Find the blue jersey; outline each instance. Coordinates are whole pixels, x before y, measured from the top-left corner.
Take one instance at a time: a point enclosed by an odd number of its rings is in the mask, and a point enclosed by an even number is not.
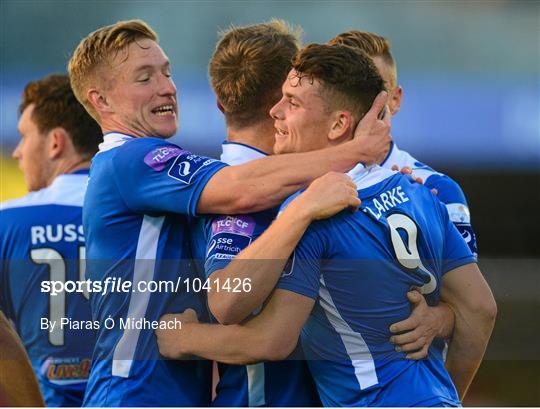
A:
[[[320,406],[318,395],[300,348],[297,348],[289,360],[281,362],[266,362],[246,366],[218,364],[220,378],[216,390],[216,397],[212,404],[219,407],[267,406],[274,407],[292,406],[299,407],[306,407]],[[201,275],[206,279],[215,271],[225,268],[231,260],[257,238],[274,220],[278,209],[272,209],[253,214],[232,216],[212,216],[200,217],[194,222],[192,230],[192,243],[193,255]],[[248,146],[236,143],[224,143],[221,160],[231,165],[238,165],[265,156],[264,153]],[[232,288],[236,283],[230,283]]]
[[[452,179],[446,175],[436,171],[413,157],[408,153],[399,149],[395,143],[392,143],[390,151],[387,157],[380,166],[390,169],[393,165],[397,165],[400,169],[406,166],[412,167],[414,176],[422,178],[425,186],[431,189],[434,188],[438,190],[438,199],[446,206],[450,219],[455,225],[473,254],[477,255],[477,244],[475,234],[471,224],[470,214],[466,198],[460,186]]]
[[[196,293],[186,291],[181,281],[190,277],[187,229],[187,216],[194,216],[200,195],[209,179],[226,165],[220,162],[192,154],[159,138],[134,138],[121,134],[113,133],[106,135],[98,153],[93,159],[87,193],[84,204],[83,219],[87,242],[88,277],[104,285],[108,282],[131,282],[130,291],[104,291],[91,293],[90,300],[93,317],[100,325],[85,402],[85,406],[200,406],[210,404],[211,365],[208,361],[198,360],[178,362],[160,359],[153,328],[147,323],[156,322],[165,312],[180,312],[190,307],[203,314],[203,304]]]
[[[49,187],[30,193],[22,198],[3,203],[0,208],[0,281],[1,307],[13,322],[28,353],[39,382],[47,406],[81,406],[90,369],[92,352],[96,333],[91,324],[80,327],[76,323],[90,321],[90,306],[85,293],[58,291],[57,295],[49,291],[52,280],[61,283],[83,281],[85,272],[84,266],[85,242],[82,225],[82,205],[86,188],[88,169],[58,176]]]
[[[301,333],[301,342],[324,406],[403,406],[460,405],[458,396],[439,352],[435,347],[430,350],[430,359],[414,361],[404,359],[405,354],[396,352],[390,341],[389,325],[409,317],[410,307],[406,294],[411,287],[419,287],[431,304],[439,300],[441,277],[448,271],[476,260],[451,221],[445,208],[429,190],[407,178],[376,166],[366,169],[359,165],[352,174],[362,201],[361,210],[354,214],[344,211],[332,218],[311,224],[295,251],[290,264],[281,277],[277,287],[316,299],[314,308]]]

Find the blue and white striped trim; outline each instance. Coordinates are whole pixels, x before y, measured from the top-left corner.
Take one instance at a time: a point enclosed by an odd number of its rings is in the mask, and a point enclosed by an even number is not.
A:
[[[259,363],[257,364],[247,365],[246,367],[248,384],[248,407],[254,407],[263,406],[266,404],[265,395],[265,370],[264,363]]]
[[[323,277],[321,277],[321,285],[319,291],[319,302],[325,313],[328,320],[341,339],[353,366],[355,375],[361,389],[365,389],[374,385],[378,384],[378,379],[373,358],[366,343],[360,333],[355,332],[343,318],[337,309],[327,288]]]
[[[137,245],[133,279],[133,288],[136,289],[138,282],[143,281],[149,282],[154,276],[159,238],[165,217],[152,217],[145,215],[142,223]],[[140,329],[129,327],[123,333],[114,350],[113,354],[112,375],[127,378],[129,375],[140,334]],[[147,291],[143,292],[136,291],[131,293],[129,305],[126,319],[142,320],[145,317],[151,293]]]

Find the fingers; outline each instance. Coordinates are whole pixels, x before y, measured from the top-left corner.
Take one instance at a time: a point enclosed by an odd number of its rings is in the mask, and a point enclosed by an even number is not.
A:
[[[420,360],[425,358],[428,356],[429,344],[425,344],[419,351],[407,354],[405,359],[414,360]]]
[[[364,130],[369,132],[369,130],[376,121],[379,115],[384,108],[386,103],[388,94],[386,91],[382,91],[382,92],[378,94],[373,103],[370,109],[364,116],[359,123],[355,135],[362,134]],[[384,122],[391,116],[386,113],[383,119]]]
[[[420,331],[416,330],[413,330],[399,335],[395,335],[390,338],[390,342],[394,344],[395,345],[402,347],[404,345],[409,344],[415,342],[419,339],[422,338]]]
[[[431,190],[434,195],[438,195],[438,190],[436,188],[432,188]]]
[[[391,125],[392,114],[391,116],[390,111],[388,104],[385,107],[385,114],[382,120],[386,126],[390,129]]]
[[[422,302],[427,304],[422,294],[415,290],[407,292],[407,296],[408,300],[414,305],[421,304]]]
[[[426,338],[422,336],[419,337],[416,333],[413,337],[410,332],[403,335],[410,335],[406,342],[395,343],[395,348],[397,352],[412,352],[416,351],[420,349],[427,343],[428,343]]]
[[[369,116],[369,118],[375,120],[381,115],[382,120],[391,115],[388,115],[389,109],[387,105],[386,105],[388,94],[386,91],[381,91],[374,100],[372,105],[370,109],[366,114],[364,118]]]
[[[399,322],[395,323],[390,326],[390,330],[393,334],[397,334],[406,331],[410,331],[416,328],[419,324],[418,319],[412,316],[408,318]]]
[[[347,206],[349,210],[353,213],[357,211],[359,208],[361,204],[361,201],[357,194],[357,193],[355,190],[356,196],[351,196],[350,199],[348,206]]]
[[[412,173],[412,168],[408,166],[403,167],[400,171],[400,173],[404,174],[405,175],[411,175]],[[397,168],[397,165],[396,166]]]

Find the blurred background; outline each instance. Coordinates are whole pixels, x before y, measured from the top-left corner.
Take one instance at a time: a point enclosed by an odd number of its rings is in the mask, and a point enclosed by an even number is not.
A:
[[[0,5],[0,201],[25,194],[22,176],[10,156],[18,140],[17,126],[19,97],[26,83],[52,72],[64,72],[72,51],[84,36],[101,26],[127,19],[143,18],[159,33],[162,46],[172,62],[173,76],[180,93],[180,131],[173,141],[198,153],[215,156],[219,151],[225,128],[207,80],[207,64],[215,45],[218,31],[232,24],[241,25],[257,23],[275,17],[303,27],[305,43],[326,41],[338,33],[352,29],[372,31],[390,38],[398,67],[398,82],[405,88],[402,108],[393,121],[393,136],[399,146],[433,167],[450,175],[460,183],[468,198],[479,245],[480,265],[496,296],[499,308],[497,325],[486,357],[465,404],[483,406],[540,406],[540,124],[540,1],[303,1],[139,1],[1,0]]]

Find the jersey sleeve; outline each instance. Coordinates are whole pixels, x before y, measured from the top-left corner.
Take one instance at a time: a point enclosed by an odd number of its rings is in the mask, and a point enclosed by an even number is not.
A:
[[[294,251],[285,268],[280,279],[277,284],[277,288],[288,290],[317,300],[319,291],[321,268],[321,261],[324,257],[325,249],[325,244],[323,240],[316,231],[315,225],[311,225],[306,232]]]
[[[464,265],[477,262],[476,254],[473,254],[454,224],[451,220],[445,207],[443,204],[440,204],[440,212],[442,217],[444,230],[444,247],[442,261],[442,274]]]
[[[200,195],[210,178],[218,171],[228,165],[213,159],[196,155],[184,150],[177,146],[155,138],[143,138],[130,141],[123,147],[117,151],[113,159],[113,175],[121,195],[127,206],[133,211],[147,214],[168,212],[194,216]]]
[[[224,268],[230,263],[232,259],[248,246],[257,238],[256,231],[257,224],[254,218],[249,215],[239,215],[231,216],[224,215],[213,217],[211,221],[207,226],[208,231],[204,264],[204,271],[207,278],[216,271]]]
[[[450,219],[457,229],[473,254],[477,255],[477,245],[475,233],[472,227],[471,222],[470,213],[466,198],[463,191],[457,182],[445,175],[441,175],[437,174],[429,177],[425,182],[425,186],[431,189],[435,188],[438,192],[437,196],[440,201],[445,204]]]

